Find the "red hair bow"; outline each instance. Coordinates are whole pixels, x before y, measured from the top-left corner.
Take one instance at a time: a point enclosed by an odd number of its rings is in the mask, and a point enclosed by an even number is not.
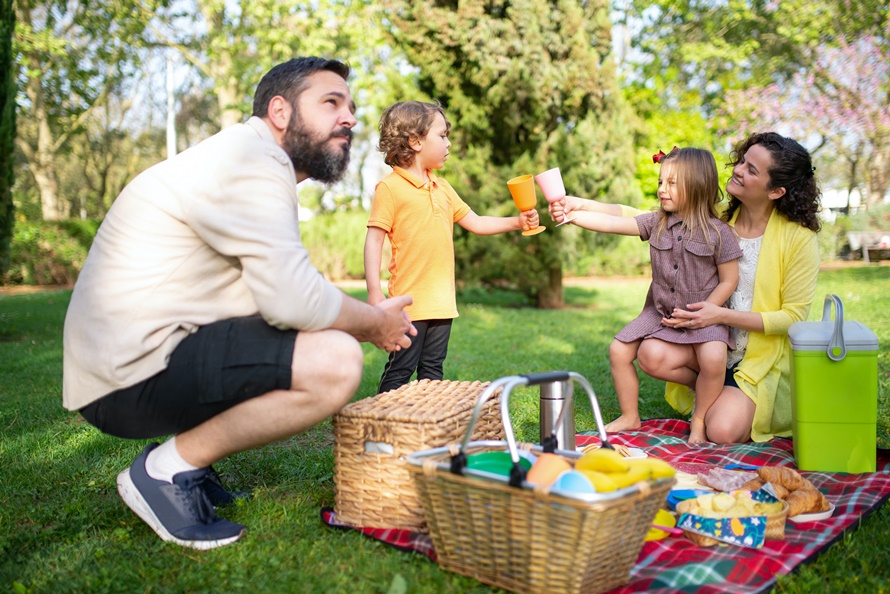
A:
[[[659,150],[659,152],[652,157],[653,161],[653,163],[659,163],[667,156],[663,151]],[[680,149],[676,146],[675,145],[671,151],[672,154],[675,150],[676,151]]]

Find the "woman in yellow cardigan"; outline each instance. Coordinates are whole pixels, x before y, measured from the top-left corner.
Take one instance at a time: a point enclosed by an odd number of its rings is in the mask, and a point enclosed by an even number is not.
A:
[[[725,385],[716,402],[709,408],[705,418],[707,440],[717,443],[738,443],[750,440],[761,441],[791,434],[791,400],[790,381],[791,349],[787,334],[790,324],[807,319],[814,298],[820,259],[816,234],[821,227],[817,214],[820,207],[820,195],[809,153],[796,141],[771,132],[753,135],[739,144],[732,154],[732,175],[725,188],[730,200],[723,217],[734,230],[745,255],[739,260],[740,282],[727,308],[704,302],[688,304],[687,309],[676,309],[664,325],[695,329],[720,323],[731,327],[738,347],[729,353]],[[667,381],[666,399],[678,411],[689,414],[694,400],[690,391],[699,370],[691,346],[647,339],[638,351],[638,365],[650,376]],[[551,205],[552,220],[562,220],[563,215],[574,210],[587,210],[632,216],[641,212],[625,207],[569,196],[562,202]],[[639,429],[639,416],[635,422],[607,426],[612,431]],[[635,403],[620,403],[624,414],[626,404],[636,409]]]

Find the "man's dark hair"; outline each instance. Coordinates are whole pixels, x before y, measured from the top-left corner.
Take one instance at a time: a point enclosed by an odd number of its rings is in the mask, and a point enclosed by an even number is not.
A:
[[[306,78],[315,72],[327,70],[337,74],[346,80],[350,72],[350,67],[341,61],[315,57],[299,57],[275,66],[265,74],[258,85],[254,95],[253,110],[252,116],[263,117],[267,115],[269,102],[276,96],[282,96],[295,106],[299,96],[307,86]]]

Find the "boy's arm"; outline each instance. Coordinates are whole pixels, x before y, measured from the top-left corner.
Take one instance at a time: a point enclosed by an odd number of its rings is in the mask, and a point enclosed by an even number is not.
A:
[[[479,235],[493,235],[507,232],[533,228],[538,226],[539,222],[539,218],[536,210],[532,209],[521,213],[519,217],[507,217],[481,216],[472,211],[469,212],[463,217],[457,221],[458,225],[470,232]]]
[[[599,232],[632,236],[640,236],[640,231],[635,219],[618,215],[606,214],[600,212],[578,211],[574,211],[574,218],[570,223],[586,229]]]
[[[364,266],[368,296],[367,300],[369,304],[376,305],[385,300],[380,280],[380,274],[383,244],[386,233],[382,228],[373,226],[368,227],[364,249]]]

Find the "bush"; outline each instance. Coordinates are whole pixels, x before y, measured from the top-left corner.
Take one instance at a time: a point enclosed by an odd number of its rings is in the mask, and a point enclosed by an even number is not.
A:
[[[302,242],[309,252],[312,264],[330,280],[364,279],[364,246],[367,228],[368,212],[361,210],[317,214],[309,220],[300,222]],[[389,261],[388,254],[384,254],[382,262],[384,269]]]
[[[74,283],[86,257],[99,223],[95,221],[86,221],[36,222],[20,219],[16,222],[11,249],[11,266],[3,278],[3,284],[44,285],[70,285]]]

